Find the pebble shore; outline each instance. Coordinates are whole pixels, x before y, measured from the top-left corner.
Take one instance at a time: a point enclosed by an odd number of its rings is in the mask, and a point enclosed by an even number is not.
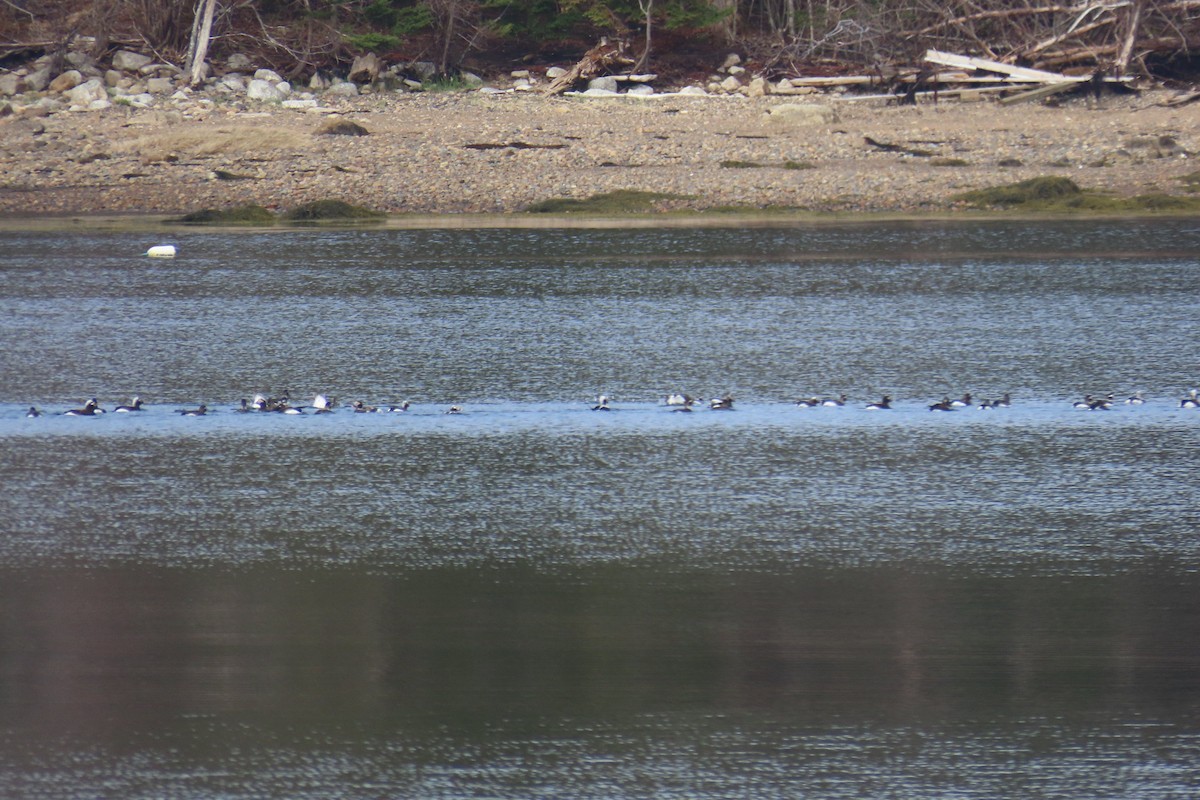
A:
[[[318,108],[292,109],[260,102],[176,102],[141,108],[119,105],[93,112],[14,113],[0,119],[0,216],[11,219],[66,215],[172,215],[251,203],[283,209],[320,199],[338,199],[391,214],[511,214],[551,198],[583,198],[617,190],[653,191],[666,196],[655,205],[661,211],[784,208],[817,213],[951,213],[962,207],[952,199],[959,193],[1046,175],[1067,175],[1083,188],[1127,196],[1150,193],[1188,194],[1193,152],[1200,152],[1200,103],[1168,108],[1164,91],[1105,97],[1099,104],[1073,97],[1054,107],[1037,103],[1003,106],[989,99],[929,101],[905,107],[840,95],[805,97],[551,97],[532,92],[385,93],[323,101]],[[361,136],[320,134],[332,118],[352,121],[367,131]],[[817,117],[774,114],[779,106],[799,104],[826,108]]]

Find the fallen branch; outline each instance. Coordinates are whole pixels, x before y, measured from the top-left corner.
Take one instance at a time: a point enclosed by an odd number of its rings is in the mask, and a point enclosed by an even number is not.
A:
[[[590,79],[612,71],[613,67],[633,65],[633,60],[625,55],[625,46],[623,41],[619,40],[614,44],[603,38],[597,45],[587,52],[573,68],[563,75],[553,80],[544,91],[545,94],[552,95],[560,94],[573,86],[577,81]]]
[[[1039,8],[1023,8],[982,11],[942,21],[915,32],[908,34],[909,39],[930,34],[948,27],[964,25],[973,22],[990,19],[1006,19],[1046,14],[1065,13],[1073,13],[1081,11],[1086,7],[1053,5]],[[1200,0],[1192,0],[1199,3]]]
[[[1106,17],[1090,24],[1082,26],[1044,40],[1023,51],[1024,56],[1034,55],[1043,51],[1068,39],[1115,23],[1116,19],[1112,17]]]

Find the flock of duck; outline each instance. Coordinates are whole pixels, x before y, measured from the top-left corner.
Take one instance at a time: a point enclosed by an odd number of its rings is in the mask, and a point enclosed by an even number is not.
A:
[[[243,399],[231,411],[238,413],[275,413],[289,415],[332,413],[339,405],[336,399],[323,394],[316,394],[310,403],[294,405],[286,392],[276,398],[257,393],[252,400]],[[985,411],[1011,407],[1011,400],[1009,392],[996,400],[974,398],[970,392],[954,400],[947,396],[927,406],[930,412],[949,412],[973,408]],[[698,406],[717,411],[734,409],[734,399],[729,393],[706,401],[685,394],[673,393],[661,398],[661,404],[676,412],[692,412]],[[412,407],[407,400],[397,405],[369,405],[360,399],[344,406],[354,413],[405,413]],[[1072,404],[1073,409],[1091,411],[1106,411],[1118,402],[1111,392],[1103,397],[1087,395]],[[830,408],[843,407],[850,403],[846,394],[835,397],[801,397],[792,404],[804,408],[825,407]],[[82,406],[57,413],[68,417],[92,417],[110,413],[93,397]],[[131,413],[143,411],[145,407],[140,397],[133,397],[129,404],[117,405],[110,410],[114,413]],[[1200,409],[1200,390],[1192,389],[1178,402],[1181,408]],[[862,408],[871,411],[891,410],[893,399],[884,394],[879,401],[867,403]],[[175,409],[176,413],[188,417],[206,416],[211,410],[202,402],[196,408]],[[595,411],[612,411],[613,407],[611,397],[601,394],[590,408]],[[1121,401],[1127,405],[1141,405],[1147,402],[1142,392],[1137,392]],[[48,413],[31,406],[26,414],[27,418],[38,418]],[[443,414],[463,414],[462,405],[451,405]]]

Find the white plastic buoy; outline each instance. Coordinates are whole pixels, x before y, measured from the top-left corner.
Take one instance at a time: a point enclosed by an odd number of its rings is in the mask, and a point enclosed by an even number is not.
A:
[[[163,257],[170,258],[176,256],[176,249],[174,245],[159,245],[150,247],[145,255],[152,257]]]

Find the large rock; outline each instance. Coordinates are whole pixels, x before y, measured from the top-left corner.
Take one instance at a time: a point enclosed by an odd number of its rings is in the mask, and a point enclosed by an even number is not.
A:
[[[87,106],[96,101],[107,100],[107,88],[100,79],[93,78],[62,93],[72,105],[81,106]]]
[[[146,81],[146,89],[148,93],[155,94],[167,94],[173,92],[175,86],[173,80],[166,78],[151,78]]]
[[[281,102],[286,95],[278,89],[275,84],[265,80],[255,79],[249,82],[247,89],[247,98],[253,100],[268,102]]]
[[[83,83],[83,75],[77,70],[72,69],[62,73],[52,80],[49,85],[49,91],[56,93],[64,93],[79,86]]]
[[[347,77],[351,82],[362,84],[372,83],[379,76],[382,66],[378,57],[373,52],[355,57]]]
[[[10,97],[20,93],[22,86],[22,82],[21,77],[13,73],[6,73],[0,76],[0,96]]]
[[[243,76],[235,73],[231,73],[223,76],[218,80],[217,85],[225,87],[231,91],[240,93],[245,91],[247,87],[246,82]]]
[[[246,54],[240,53],[236,53],[229,56],[226,62],[226,70],[233,72],[249,72],[253,67],[253,62]]]
[[[589,90],[593,89],[608,92],[617,93],[619,85],[617,79],[612,76],[600,76],[589,81],[588,86]]]
[[[276,85],[283,81],[282,77],[279,74],[272,70],[263,68],[256,70],[253,76],[254,79],[259,80],[266,81]]]
[[[836,111],[830,106],[818,104],[789,103],[771,107],[765,114],[767,120],[773,123],[800,126],[832,124],[837,121]]]
[[[331,119],[319,129],[316,131],[316,135],[334,135],[365,136],[369,134],[368,130],[362,126],[350,120],[342,119]]]
[[[337,81],[326,90],[326,93],[333,96],[357,96],[359,92],[357,85],[348,81]]]
[[[430,81],[437,77],[438,73],[437,65],[432,62],[426,61],[414,61],[407,66],[406,71],[418,80],[424,82]]]
[[[762,97],[770,94],[772,88],[765,78],[761,77],[755,77],[747,86],[745,92],[748,97]]]
[[[24,81],[24,91],[38,92],[45,91],[48,87],[51,79],[50,75],[50,71],[48,67],[40,67],[26,75]]]
[[[112,56],[112,65],[114,69],[130,72],[134,72],[151,63],[154,60],[149,56],[126,50],[119,50]]]

